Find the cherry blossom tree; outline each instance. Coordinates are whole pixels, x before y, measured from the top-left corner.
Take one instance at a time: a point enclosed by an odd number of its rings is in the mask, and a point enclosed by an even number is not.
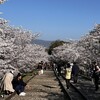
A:
[[[4,24],[0,24],[0,67],[6,70],[11,68],[14,69],[22,70],[25,69],[26,71],[30,69],[31,71],[33,67],[36,63],[37,63],[41,61],[41,60],[46,61],[48,60],[48,55],[45,51],[45,48],[44,47],[39,45],[33,44],[31,42],[38,37],[38,34],[34,34],[30,31],[22,28],[23,27],[13,27],[8,24],[6,20],[2,19],[0,19],[0,23],[1,22]]]
[[[8,0],[0,0],[0,4],[2,4],[6,1]]]
[[[92,63],[90,62],[94,60],[98,62],[99,62],[100,58],[100,25],[98,24],[97,24],[92,31],[88,32],[90,33],[88,34],[82,38],[80,40],[78,43],[78,45],[83,47],[85,50],[83,53],[85,53],[81,56],[83,56],[87,63]]]
[[[8,21],[2,18],[0,18],[0,67],[1,71],[5,71],[10,69],[19,70],[29,71],[33,69],[35,64],[40,62],[41,60],[44,61],[48,61],[48,55],[46,51],[45,50],[46,48],[42,46],[34,44],[32,44],[32,41],[36,39],[39,35],[38,33],[35,34],[33,33],[29,30],[25,29],[21,27],[14,27],[9,25]],[[0,0],[0,4],[2,4],[7,0]]]
[[[66,45],[66,43],[62,46],[56,47],[58,48],[53,49],[53,52],[51,58],[54,61],[59,62],[61,60],[67,61],[71,62],[76,61],[79,63],[80,63],[80,65],[84,66],[84,64],[89,64],[87,65],[91,64],[91,62],[95,60],[96,61],[99,63],[100,66],[99,60],[100,62],[100,24],[97,24],[92,31],[91,31],[79,40],[77,41],[68,41]]]
[[[35,64],[40,62],[41,60],[44,61],[48,61],[48,55],[45,51],[45,48],[42,46],[34,44],[32,44],[32,41],[37,38],[39,34],[38,33],[34,34],[29,30],[27,30],[21,27],[13,27],[9,25],[8,21],[2,18],[0,18],[0,76],[1,78],[2,74],[8,70],[12,70],[10,69],[17,71],[25,71],[23,72],[31,71],[34,67]],[[7,0],[0,0],[0,4],[2,4]],[[1,15],[3,13],[1,12],[0,12]]]

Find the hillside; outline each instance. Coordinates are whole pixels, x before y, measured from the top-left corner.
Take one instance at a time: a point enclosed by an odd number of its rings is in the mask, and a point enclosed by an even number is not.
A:
[[[49,47],[49,46],[52,41],[40,40],[38,39],[31,42],[33,43],[44,46],[45,47]]]

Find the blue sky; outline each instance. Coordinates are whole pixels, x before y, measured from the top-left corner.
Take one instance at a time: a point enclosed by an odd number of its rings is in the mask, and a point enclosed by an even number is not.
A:
[[[0,12],[4,12],[3,13],[0,17],[2,17],[10,21],[10,25],[21,26],[26,29],[32,30],[33,34],[35,32],[40,32],[41,34],[39,38],[45,40],[56,40],[58,39],[65,40],[69,38],[70,39],[78,39],[82,36],[89,32],[91,30],[92,30],[96,22],[98,25],[100,22],[100,0],[8,0],[8,2],[6,2],[2,5],[0,5]]]

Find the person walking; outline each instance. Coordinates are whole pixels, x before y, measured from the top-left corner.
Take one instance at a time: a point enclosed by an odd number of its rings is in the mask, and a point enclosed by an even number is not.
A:
[[[73,79],[74,83],[77,83],[79,70],[79,66],[75,63],[77,62],[74,62],[72,67],[72,71]]]
[[[96,62],[93,62],[92,64],[92,68],[93,72],[92,77],[94,82],[95,88],[95,90],[96,92],[99,88],[99,74],[100,76],[99,72],[100,74],[100,69]]]
[[[38,69],[39,69],[38,73],[39,75],[43,74],[44,64],[44,62],[42,60],[38,65]]]
[[[71,77],[72,68],[71,68],[69,63],[68,62],[65,70],[65,72],[66,84],[67,89],[69,89],[70,85],[70,81]]]

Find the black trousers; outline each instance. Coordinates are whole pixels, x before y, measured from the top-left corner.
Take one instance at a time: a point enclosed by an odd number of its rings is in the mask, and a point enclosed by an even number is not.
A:
[[[95,75],[94,78],[95,90],[97,91],[99,88],[99,76],[97,75]]]
[[[24,86],[20,85],[19,85],[17,86],[16,86],[15,90],[17,93],[18,94],[19,94],[24,91]]]
[[[66,86],[68,90],[70,86],[70,79],[66,79]]]
[[[74,83],[77,83],[78,78],[78,74],[74,74],[76,75],[73,75],[73,79]]]

